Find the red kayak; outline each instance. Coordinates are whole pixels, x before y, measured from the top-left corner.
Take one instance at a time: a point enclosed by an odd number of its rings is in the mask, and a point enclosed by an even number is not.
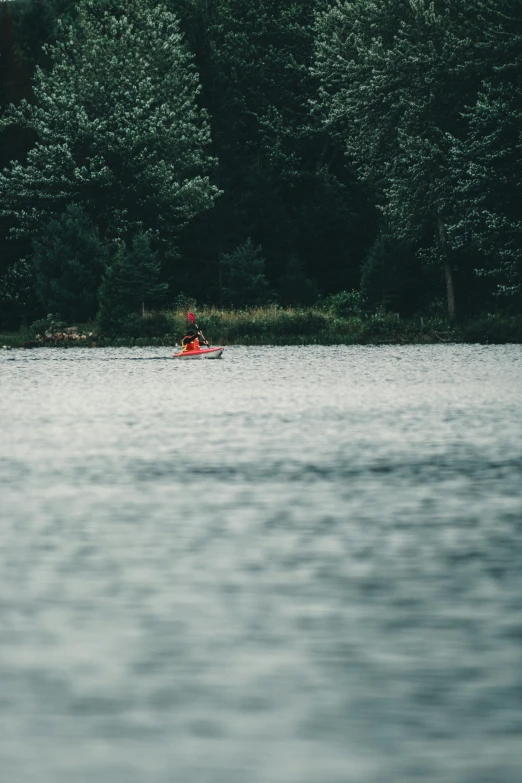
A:
[[[183,351],[173,354],[173,358],[188,359],[216,359],[220,358],[224,350],[224,347],[210,347],[208,348],[203,348],[193,351]]]

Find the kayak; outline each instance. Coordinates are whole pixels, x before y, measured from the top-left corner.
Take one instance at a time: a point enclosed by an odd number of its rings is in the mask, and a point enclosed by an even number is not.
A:
[[[224,350],[224,347],[210,347],[208,348],[204,348],[194,351],[184,351],[173,354],[173,358],[188,359],[216,359],[220,358]]]

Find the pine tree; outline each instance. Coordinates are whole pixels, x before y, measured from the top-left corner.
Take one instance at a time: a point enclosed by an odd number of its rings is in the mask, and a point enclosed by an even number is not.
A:
[[[371,306],[380,308],[386,312],[392,296],[391,291],[394,281],[394,271],[388,257],[389,243],[381,231],[371,246],[361,269],[361,292]]]
[[[75,18],[78,2],[74,0],[22,0],[22,2],[14,2],[16,23],[18,31],[18,35],[26,56],[33,64],[47,65],[48,61],[42,47],[49,43],[54,43],[59,35],[61,21],[70,21]]]
[[[445,273],[449,317],[453,321],[456,311],[451,246],[448,240],[449,227],[455,218],[456,200],[452,189],[451,136],[465,137],[467,127],[462,113],[474,100],[484,71],[487,67],[473,42],[478,35],[475,6],[481,0],[382,0],[374,3],[356,0],[349,3],[337,2],[319,18],[317,30],[318,34],[316,72],[322,83],[322,107],[326,126],[344,140],[346,151],[357,167],[361,177],[375,187],[379,203],[398,239],[415,241],[418,246],[425,246],[425,256],[441,265]]]
[[[13,9],[17,4],[4,0],[0,0],[0,117],[11,102],[15,103],[30,95],[30,75],[28,65],[23,55],[21,43],[17,35],[16,24],[16,13]],[[0,168],[4,167],[12,157],[16,157],[22,153],[23,142],[20,138],[21,134],[14,129],[10,129],[2,133],[2,129],[0,125]]]
[[[50,221],[43,231],[40,239],[33,241],[33,251],[32,262],[36,279],[36,292],[45,312],[55,313],[67,321],[85,321],[95,315],[97,304],[97,292],[107,257],[106,251],[98,236],[98,232],[80,206],[71,204],[59,219]]]
[[[56,43],[45,48],[53,66],[50,70],[36,69],[33,102],[11,107],[2,123],[30,127],[39,139],[24,162],[13,162],[0,176],[0,195],[2,213],[16,220],[15,234],[24,235],[36,233],[70,201],[81,204],[106,238],[130,237],[143,226],[169,249],[182,227],[198,213],[211,206],[218,191],[208,179],[214,164],[207,151],[210,140],[209,129],[205,116],[197,107],[198,79],[174,15],[152,0],[130,3],[120,0],[102,4],[93,0],[81,0],[75,22],[63,25]]]
[[[412,248],[411,243],[395,239],[384,224],[370,247],[361,269],[361,281],[360,286],[363,297],[370,307],[410,314],[424,304],[422,283],[426,277]]]
[[[281,302],[285,305],[297,305],[308,306],[317,300],[318,294],[317,288],[311,279],[306,275],[304,267],[302,263],[296,256],[292,256],[285,268],[285,270],[279,281],[278,291]]]
[[[225,270],[226,284],[223,288],[223,302],[234,307],[245,307],[258,305],[266,303],[271,296],[265,274],[265,260],[262,254],[262,246],[255,246],[249,237],[246,242],[231,253],[223,255],[221,262]]]
[[[103,329],[110,329],[124,320],[131,314],[141,312],[145,316],[145,308],[158,304],[167,292],[168,286],[160,280],[161,267],[157,252],[151,248],[149,237],[141,231],[133,238],[131,248],[127,249],[124,243],[120,244],[113,261],[108,267],[103,278],[99,294],[99,322]]]
[[[465,138],[452,137],[451,155],[454,174],[453,185],[458,202],[457,219],[450,231],[452,243],[459,250],[471,249],[477,274],[490,276],[495,281],[497,294],[512,296],[522,293],[522,25],[519,0],[498,0],[483,7],[479,17],[482,34],[478,42],[484,59],[492,65],[492,72],[484,82],[475,103],[465,112],[469,129]]]
[[[203,214],[195,231],[187,232],[191,252],[198,255],[214,279],[216,255],[233,250],[247,236],[263,244],[267,278],[274,282],[280,278],[290,257],[301,258],[309,275],[332,289],[358,282],[358,265],[368,239],[364,236],[366,215],[374,210],[360,194],[361,188],[341,150],[341,145],[326,134],[313,107],[317,94],[317,84],[309,70],[314,44],[313,17],[325,0],[305,0],[290,3],[277,0],[170,0],[171,7],[179,10],[187,36],[196,52],[203,86],[202,98],[211,116],[213,139],[219,162],[219,183],[224,192],[213,211]]]
[[[0,0],[0,107],[4,107],[9,101],[15,98],[22,68],[20,53],[16,45],[14,31],[11,3],[6,0]]]
[[[36,296],[36,282],[33,264],[23,257],[10,265],[6,273],[0,275],[0,327],[9,329],[16,328],[23,320],[26,324],[34,320],[35,315],[41,312],[41,305]]]

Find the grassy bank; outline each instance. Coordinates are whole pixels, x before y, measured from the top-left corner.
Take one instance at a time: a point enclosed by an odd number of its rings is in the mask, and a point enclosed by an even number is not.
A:
[[[205,308],[198,311],[198,324],[213,345],[255,345],[408,344],[463,343],[498,344],[509,343],[522,343],[522,316],[485,315],[451,327],[444,319],[419,317],[404,320],[396,314],[379,314],[341,317],[324,310],[313,308],[307,309],[267,307],[248,310],[227,311],[214,308]],[[172,346],[178,344],[188,325],[185,309],[148,313],[144,318],[134,318],[120,329],[119,333],[101,334],[92,323],[66,328],[42,330],[41,325],[34,328],[23,328],[17,332],[0,334],[0,346],[33,348],[38,346],[89,347],[112,346]]]

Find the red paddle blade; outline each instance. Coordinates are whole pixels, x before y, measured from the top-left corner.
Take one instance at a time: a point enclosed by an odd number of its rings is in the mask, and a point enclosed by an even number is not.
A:
[[[188,312],[187,315],[188,318],[191,323],[194,324],[195,322],[195,317],[193,313],[192,312]]]

